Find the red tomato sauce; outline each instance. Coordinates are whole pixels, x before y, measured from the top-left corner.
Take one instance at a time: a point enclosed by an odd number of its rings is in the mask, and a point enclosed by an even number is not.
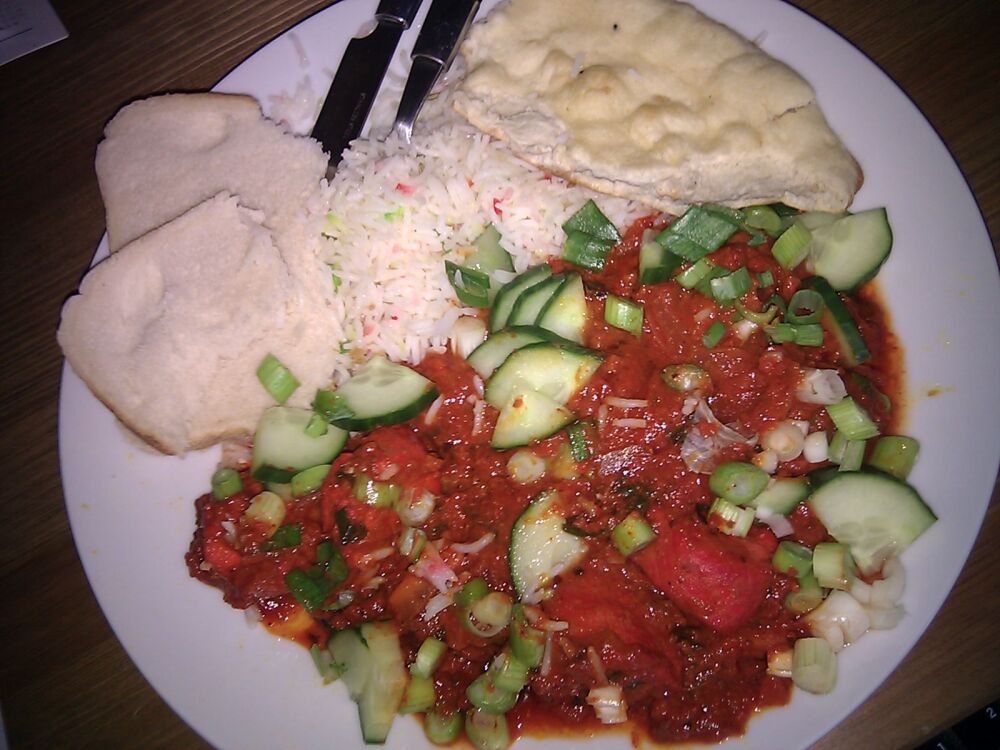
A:
[[[435,508],[420,526],[458,584],[482,576],[491,590],[514,595],[507,555],[513,523],[540,491],[557,489],[568,524],[584,535],[589,548],[583,562],[557,579],[551,597],[539,604],[546,618],[569,624],[552,638],[548,671],[535,670],[508,720],[513,733],[590,733],[603,729],[585,698],[603,678],[622,688],[633,736],[659,742],[714,741],[742,733],[754,711],[788,702],[792,682],[767,674],[767,653],[786,647],[806,631],[781,602],[797,583],[770,567],[777,539],[766,526],[756,523],[745,539],[728,535],[705,521],[712,498],[707,474],[689,470],[680,450],[690,429],[722,429],[693,422],[689,395],[669,388],[659,373],[668,364],[697,364],[712,381],[703,395],[716,418],[744,435],[759,434],[782,419],[807,420],[815,430],[832,427],[824,408],[794,398],[803,367],[839,369],[849,392],[886,432],[899,417],[899,351],[877,298],[871,292],[848,302],[873,357],[855,376],[846,372],[830,335],[820,347],[770,344],[760,330],[741,341],[730,328],[716,347],[706,348],[701,337],[716,319],[728,323],[733,312],[673,283],[639,286],[635,273],[642,233],[658,221],[652,216],[632,226],[601,273],[583,272],[591,316],[584,344],[605,354],[603,366],[567,406],[586,424],[591,457],[578,463],[567,459],[568,439],[564,431],[529,448],[547,463],[544,477],[527,485],[513,481],[506,465],[514,451],[495,451],[488,444],[498,412],[485,404],[476,428],[476,403],[482,387],[470,366],[452,354],[431,354],[416,368],[436,384],[441,398],[433,420],[425,413],[404,424],[380,428],[351,439],[319,491],[287,501],[283,525],[299,525],[302,541],[286,548],[268,548],[269,528],[243,516],[252,498],[264,488],[244,474],[244,491],[222,502],[207,494],[196,501],[197,527],[186,559],[192,576],[220,588],[231,606],[257,609],[265,625],[304,644],[324,644],[331,632],[368,621],[392,619],[397,623],[407,664],[425,638],[437,637],[449,647],[433,675],[438,713],[470,708],[465,691],[508,642],[506,630],[491,637],[474,636],[461,622],[456,605],[425,618],[425,609],[438,591],[398,548],[404,526],[395,510],[358,500],[353,488],[360,475],[385,480],[407,492],[432,494]],[[802,282],[800,273],[783,270],[771,256],[769,242],[751,248],[748,235],[738,234],[709,259],[729,269],[747,266],[756,286],[743,303],[758,311],[775,290],[787,300]],[[287,572],[316,565],[316,548],[329,539],[342,551],[349,573],[327,601],[349,592],[346,607],[304,611],[284,581]],[[657,540],[637,554],[624,558],[608,538],[612,527],[638,507],[657,533]],[[604,297],[609,293],[630,298],[643,306],[645,322],[639,337],[604,323]],[[828,536],[804,504],[790,516],[794,539],[812,546]],[[748,460],[755,449],[744,443],[724,447],[714,460]],[[801,475],[817,466],[800,459],[780,465],[778,474]],[[464,554],[453,547],[494,535],[481,550]],[[776,289],[757,289],[757,273],[771,272]],[[620,406],[615,398],[645,401],[642,407]],[[552,260],[555,271],[572,269],[562,260]]]

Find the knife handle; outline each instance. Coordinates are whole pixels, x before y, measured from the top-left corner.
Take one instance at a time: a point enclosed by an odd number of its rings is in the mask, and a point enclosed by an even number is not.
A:
[[[389,21],[402,25],[403,29],[408,29],[412,23],[421,5],[422,0],[381,0],[377,8],[375,17],[381,21]]]
[[[446,69],[450,64],[457,52],[459,42],[464,36],[472,22],[480,4],[479,0],[434,0],[423,22],[420,33],[413,48],[412,57],[425,57],[439,63]]]

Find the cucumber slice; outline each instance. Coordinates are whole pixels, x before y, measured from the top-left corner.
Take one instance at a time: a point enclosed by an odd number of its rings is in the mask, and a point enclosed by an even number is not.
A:
[[[518,326],[508,328],[493,334],[468,355],[466,361],[483,378],[487,380],[512,352],[531,344],[544,342],[563,343],[572,343],[549,331],[535,326]]]
[[[361,636],[367,644],[371,673],[357,701],[362,732],[365,742],[381,744],[385,742],[394,718],[402,703],[408,680],[398,635],[394,624],[390,622],[379,622],[361,624]]]
[[[584,540],[563,530],[565,519],[558,511],[559,495],[555,490],[548,490],[537,497],[521,515],[513,526],[510,547],[509,562],[513,584],[519,599],[529,603],[535,603],[545,598],[555,577],[568,570],[583,558],[588,548]]]
[[[371,674],[371,661],[368,647],[357,630],[349,629],[334,633],[329,639],[328,648],[335,661],[342,668],[341,677],[347,688],[350,696],[353,700],[357,701],[363,693],[369,681]]]
[[[824,303],[820,324],[834,336],[838,343],[842,357],[847,365],[856,366],[867,361],[871,355],[852,316],[836,292],[823,277],[813,276],[803,280],[802,288],[814,290],[820,294]]]
[[[501,408],[490,444],[495,448],[501,450],[527,445],[533,441],[547,438],[576,420],[575,414],[547,396],[532,390],[516,391]]]
[[[507,322],[509,326],[534,325],[545,305],[557,292],[567,279],[566,274],[561,274],[546,279],[524,291],[516,301]]]
[[[484,392],[485,400],[498,409],[508,403],[515,392],[536,391],[563,405],[587,382],[601,364],[602,358],[594,352],[582,348],[546,343],[539,343],[526,346],[512,353],[495,372]]]
[[[827,279],[834,290],[850,292],[875,276],[889,255],[893,240],[892,233],[884,207],[847,215],[813,229],[807,265],[811,272]]]
[[[810,489],[808,480],[801,477],[780,477],[772,480],[769,484],[750,504],[755,507],[785,516],[792,512],[798,504],[808,497]]]
[[[565,281],[549,299],[541,310],[535,324],[573,342],[581,344],[587,320],[587,307],[583,281],[579,274],[570,273]]]
[[[857,564],[864,573],[870,574],[880,570],[887,557],[897,556],[937,520],[936,516],[909,484],[881,472],[864,469],[856,472],[845,472],[831,478],[814,491],[808,502],[813,511],[835,539],[848,546]]]
[[[492,304],[501,287],[499,283],[493,277],[493,272],[499,270],[510,272],[514,272],[514,266],[510,255],[500,244],[501,235],[494,225],[490,224],[483,231],[472,243],[477,250],[465,260],[464,267],[486,274],[489,278],[488,300]]]
[[[254,435],[251,474],[260,481],[282,483],[289,483],[292,477],[300,471],[322,464],[328,464],[341,452],[349,434],[344,430],[331,426],[324,435],[313,437],[304,432],[314,414],[313,410],[279,406],[267,408],[261,418]]]
[[[358,431],[368,430],[381,425],[395,424],[410,419],[418,414],[439,395],[437,389],[431,381],[408,367],[390,362],[384,355],[375,355],[334,392],[332,406],[325,415],[330,423],[347,430]]]
[[[552,275],[551,268],[547,265],[541,265],[530,268],[503,286],[496,295],[490,315],[490,330],[494,332],[506,327],[512,310],[517,300],[524,291],[548,278]]]

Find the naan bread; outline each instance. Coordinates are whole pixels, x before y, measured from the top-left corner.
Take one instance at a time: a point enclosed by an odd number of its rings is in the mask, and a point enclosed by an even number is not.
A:
[[[455,97],[455,108],[476,127],[509,143],[516,154],[541,168],[597,190],[632,199],[675,213],[694,203],[719,203],[735,207],[779,201],[804,210],[844,211],[863,180],[859,166],[827,124],[810,85],[786,65],[774,59],[730,29],[710,19],[687,4],[670,0],[509,0],[473,28],[462,49],[469,70]]]

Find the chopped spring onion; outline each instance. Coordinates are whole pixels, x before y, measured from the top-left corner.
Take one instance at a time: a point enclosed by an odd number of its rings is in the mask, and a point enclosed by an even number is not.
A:
[[[800,579],[811,574],[813,552],[808,547],[791,541],[782,541],[778,545],[772,558],[772,566],[775,570]]]
[[[784,603],[785,608],[795,613],[803,614],[812,610],[819,606],[823,600],[823,591],[814,575],[810,574],[798,578],[798,590],[790,592],[786,595]]]
[[[620,553],[627,557],[650,545],[657,537],[656,533],[638,511],[633,511],[614,527],[611,536],[613,542]]]
[[[301,471],[292,476],[290,484],[290,489],[292,497],[300,497],[316,490],[321,487],[329,472],[330,468],[330,464],[321,464]]]
[[[335,681],[339,678],[343,671],[341,665],[336,662],[327,648],[322,648],[317,644],[313,644],[310,649],[311,656],[324,684],[329,684]]]
[[[355,476],[353,487],[353,496],[358,500],[376,507],[393,507],[401,497],[402,488],[398,485],[375,481],[366,474],[359,474]]]
[[[787,420],[778,423],[761,436],[761,444],[764,449],[773,451],[780,462],[794,460],[802,453],[805,438],[800,429],[792,422]]]
[[[821,638],[809,637],[798,639],[795,643],[793,657],[792,678],[796,686],[811,693],[822,694],[831,692],[836,684],[837,672],[836,655],[828,642]]]
[[[463,722],[463,714],[459,712],[448,714],[440,714],[430,711],[425,714],[423,725],[426,736],[433,743],[439,745],[449,744],[457,738],[461,730]]]
[[[808,250],[811,240],[811,233],[805,226],[798,222],[794,222],[777,238],[772,247],[772,254],[782,268],[790,270],[799,265],[808,256]]]
[[[782,226],[781,218],[772,207],[765,205],[757,205],[743,208],[744,224],[748,227],[763,230],[773,237],[780,233]]]
[[[768,474],[753,464],[740,462],[724,462],[713,471],[709,479],[709,485],[712,491],[718,496],[736,504],[743,505],[751,502],[768,486],[770,479]]]
[[[310,417],[304,429],[305,434],[311,437],[322,437],[328,433],[329,424],[323,416],[317,413],[313,413]]]
[[[665,384],[673,390],[685,393],[698,390],[703,390],[711,386],[711,379],[708,373],[702,368],[693,364],[677,364],[665,367],[661,373],[661,378]]]
[[[346,562],[339,548],[328,539],[318,545],[316,549],[316,564],[307,570],[293,569],[285,575],[284,580],[291,593],[308,612],[321,606],[333,590],[347,579],[349,573]],[[323,609],[332,610],[342,608],[346,604],[339,600]]]
[[[578,422],[568,426],[567,431],[571,454],[574,461],[581,462],[590,458],[591,454],[586,428],[584,424]]]
[[[713,266],[705,277],[695,286],[695,290],[704,296],[709,298],[715,300],[711,284],[713,280],[724,277],[730,274],[724,267],[717,266]],[[724,304],[728,304],[727,300]]]
[[[529,666],[510,654],[500,656],[494,667],[494,683],[497,688],[515,693],[519,692],[527,684]]]
[[[367,537],[367,529],[363,523],[351,521],[345,508],[340,508],[334,513],[334,517],[341,543],[348,544]]]
[[[512,612],[512,602],[510,596],[501,592],[491,592],[476,600],[469,606],[464,607],[461,614],[462,623],[472,634],[485,638],[493,637],[503,630],[510,623]]]
[[[614,224],[609,220],[591,198],[561,226],[567,234],[572,231],[578,231],[596,238],[614,243],[620,242],[621,238]]]
[[[719,268],[706,258],[702,258],[676,276],[675,281],[683,287],[689,289],[693,289]]]
[[[828,440],[825,431],[817,431],[807,435],[804,441],[803,450],[803,457],[810,463],[820,463],[827,460],[828,456]]]
[[[708,518],[710,523],[723,532],[733,536],[745,537],[753,524],[755,514],[753,508],[743,508],[723,498],[716,498],[709,510]]]
[[[429,678],[411,674],[403,699],[397,712],[403,715],[426,711],[432,708],[435,703],[434,681]]]
[[[403,529],[398,545],[398,548],[401,554],[412,562],[416,562],[420,557],[427,540],[426,534],[423,530],[409,527]]]
[[[423,642],[418,650],[413,663],[410,668],[411,673],[418,676],[428,678],[430,677],[447,650],[447,646],[444,642],[432,637],[428,637]]]
[[[741,221],[738,213],[722,207],[705,205],[691,207],[656,237],[656,241],[667,250],[689,261],[695,262],[722,246],[737,230]]]
[[[722,339],[726,332],[726,326],[720,321],[715,321],[706,331],[702,338],[703,345],[709,349],[714,348]]]
[[[510,739],[508,725],[505,716],[488,713],[477,709],[468,711],[465,717],[465,728],[467,737],[478,750],[505,750],[510,744]]]
[[[813,567],[813,572],[820,586],[845,591],[849,589],[854,576],[853,569],[854,565],[853,559],[847,546],[836,542],[823,542],[815,546],[812,559]]]
[[[446,275],[458,298],[465,305],[478,308],[488,308],[490,303],[490,278],[487,273],[460,266],[450,261],[445,261]]]
[[[919,442],[913,438],[901,436],[886,436],[881,438],[876,442],[869,461],[870,466],[886,472],[902,480],[906,480],[919,454]]]
[[[260,547],[264,551],[270,551],[298,546],[301,542],[301,534],[302,528],[301,524],[280,525],[267,541]]]
[[[746,267],[741,267],[735,271],[724,276],[711,279],[710,286],[713,298],[720,303],[731,302],[740,298],[752,289],[752,282],[749,272]]]
[[[825,408],[839,431],[843,432],[846,438],[850,440],[865,440],[879,435],[878,429],[865,410],[861,407],[849,396],[837,403],[829,405]]]
[[[823,327],[819,324],[800,324],[794,326],[793,337],[793,343],[802,346],[821,346],[823,342]]]
[[[455,595],[455,603],[461,607],[467,607],[471,605],[476,601],[484,597],[489,593],[489,589],[485,579],[478,577],[469,580]]]
[[[750,321],[758,325],[762,326],[770,324],[779,311],[778,307],[772,304],[765,307],[763,311],[759,312],[750,310],[744,306],[738,299],[735,304],[737,310],[743,319]]]
[[[646,285],[658,284],[670,279],[673,273],[683,262],[683,258],[667,250],[656,241],[648,241],[641,244],[639,256],[639,283]]]
[[[830,441],[828,449],[828,460],[835,464],[840,464],[842,460],[848,443],[848,439],[843,432],[836,431]]]
[[[436,502],[435,496],[430,491],[414,488],[406,488],[401,494],[399,499],[395,504],[395,509],[404,525],[412,527],[419,526],[426,522],[435,508]]]
[[[470,702],[479,710],[489,714],[498,715],[504,714],[514,706],[518,697],[517,692],[500,688],[495,682],[495,675],[489,670],[475,679],[467,688],[466,694]]]
[[[798,325],[819,323],[824,306],[823,297],[813,289],[800,289],[794,293],[789,302],[784,318],[786,322]]]
[[[563,249],[563,258],[570,263],[594,271],[601,271],[605,266],[610,249],[615,243],[610,240],[601,239],[577,230],[570,230],[567,234]]]
[[[273,354],[267,354],[256,369],[256,374],[259,381],[271,397],[280,405],[284,403],[298,387],[300,383],[291,372]]]
[[[866,443],[864,440],[847,440],[844,445],[844,449],[839,462],[839,471],[857,471],[861,468],[864,458]]]
[[[610,294],[606,296],[604,316],[608,324],[637,336],[641,334],[643,322],[643,308],[628,300]]]
[[[616,685],[605,685],[598,687],[594,687],[589,691],[586,699],[588,704],[594,708],[595,714],[602,724],[620,724],[627,721],[627,705],[620,687]]]
[[[530,668],[534,668],[540,665],[544,654],[544,648],[545,636],[544,632],[530,626],[524,613],[523,605],[515,604],[512,611],[512,625],[510,631],[510,647],[512,655]]]
[[[771,271],[764,271],[757,275],[760,288],[769,288],[775,284],[775,280]]]
[[[218,500],[224,500],[242,491],[242,482],[239,474],[236,470],[229,468],[223,468],[216,471],[211,478],[211,487],[212,495]]]
[[[286,512],[285,502],[276,493],[264,491],[253,498],[244,514],[246,518],[269,525],[272,532],[282,525]]]

